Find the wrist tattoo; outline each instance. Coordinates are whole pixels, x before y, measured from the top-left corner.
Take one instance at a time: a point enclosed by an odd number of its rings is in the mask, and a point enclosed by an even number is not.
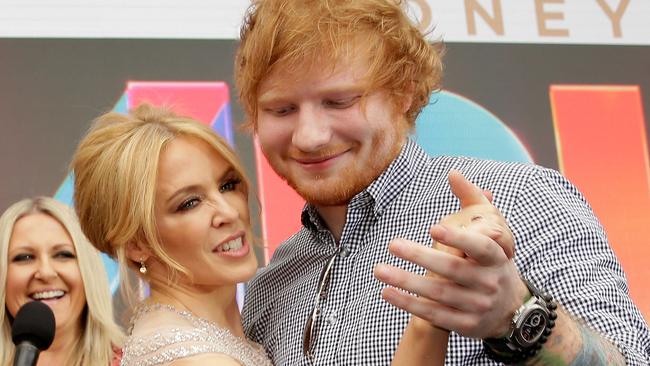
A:
[[[588,329],[583,325],[579,325],[582,341],[582,346],[577,356],[568,366],[591,365],[625,365],[625,360],[617,348],[613,344],[603,337]]]
[[[599,366],[604,365],[619,365],[623,366],[626,364],[624,358],[616,346],[602,336],[593,331],[589,330],[586,326],[576,322],[577,330],[580,336],[580,343],[571,341],[563,337],[559,334],[554,337],[553,342],[541,350],[539,354],[532,360],[524,365],[576,366],[589,365]],[[566,354],[568,350],[567,347],[579,347],[577,354],[573,360],[568,360]]]

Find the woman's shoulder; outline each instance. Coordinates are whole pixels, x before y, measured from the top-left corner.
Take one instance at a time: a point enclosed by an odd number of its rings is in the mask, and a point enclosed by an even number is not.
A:
[[[182,313],[169,306],[156,304],[152,305],[141,304],[135,310],[123,349],[123,365],[155,365],[166,364],[185,357],[206,352],[209,347],[207,343],[209,336],[204,330],[196,326]]]
[[[129,327],[127,340],[144,336],[149,336],[153,333],[163,333],[171,330],[180,329],[192,329],[197,328],[193,321],[192,315],[188,312],[180,311],[171,306],[162,304],[140,304],[134,311]]]
[[[209,365],[232,366],[241,366],[241,363],[232,357],[224,354],[218,354],[212,353],[210,354],[202,354],[176,360],[170,363],[169,366],[198,366]]]
[[[122,366],[139,365],[147,366],[160,365],[186,365],[178,362],[194,362],[196,358],[213,357],[225,360],[237,360],[234,365],[257,365],[269,364],[265,354],[254,348],[245,340],[235,336],[228,330],[206,320],[195,316],[188,312],[178,311],[174,308],[163,305],[152,306],[136,310],[129,334],[124,345]],[[197,360],[197,363],[187,363],[187,365],[200,364]],[[258,361],[265,359],[267,363]]]

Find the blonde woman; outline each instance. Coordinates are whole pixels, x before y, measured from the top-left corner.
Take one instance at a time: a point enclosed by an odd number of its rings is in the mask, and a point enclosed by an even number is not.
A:
[[[246,339],[235,297],[236,284],[250,280],[257,270],[257,262],[253,252],[248,203],[249,184],[241,164],[232,149],[206,126],[163,109],[142,105],[127,115],[109,113],[98,118],[77,149],[72,165],[75,175],[75,205],[84,232],[97,248],[117,259],[124,274],[130,268],[150,284],[150,297],[137,306],[127,341],[124,346],[123,365],[203,365],[208,364],[231,365],[264,365],[270,363],[262,347]],[[433,329],[425,324],[425,333],[409,331],[406,346],[417,344],[440,349],[443,359],[448,332]],[[411,346],[409,354],[402,352],[402,364],[412,364],[409,358],[419,354]],[[134,293],[125,282],[126,295]]]
[[[129,335],[124,348],[123,365],[152,365],[183,362],[202,364],[262,365],[270,363],[263,349],[245,338],[235,297],[237,283],[249,281],[258,267],[253,249],[248,206],[248,183],[241,165],[228,145],[206,126],[189,119],[178,117],[165,110],[143,105],[127,116],[111,112],[97,119],[88,134],[81,142],[73,159],[72,167],[75,175],[75,204],[83,230],[97,248],[117,259],[124,280],[128,268],[135,270],[150,286],[150,297],[136,308]],[[132,303],[134,292],[127,281],[122,287]]]
[[[81,231],[74,212],[64,204],[45,196],[20,201],[9,207],[0,218],[0,284],[0,298],[4,304],[0,317],[1,326],[0,365],[7,366],[12,364],[15,348],[11,340],[11,323],[19,308],[28,301],[42,301],[52,308],[56,322],[55,340],[48,349],[40,353],[37,365],[117,365],[123,337],[121,330],[114,322],[108,281],[99,254],[88,242]]]

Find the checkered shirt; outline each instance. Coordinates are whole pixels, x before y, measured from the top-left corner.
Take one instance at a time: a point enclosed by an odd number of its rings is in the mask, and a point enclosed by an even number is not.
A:
[[[249,284],[243,314],[245,332],[252,339],[263,344],[276,365],[389,365],[409,318],[409,314],[389,304],[379,296],[384,285],[373,277],[373,267],[378,263],[388,263],[416,273],[425,274],[422,268],[390,255],[386,247],[393,238],[406,238],[430,247],[432,243],[428,228],[444,216],[459,210],[459,202],[451,192],[446,177],[450,169],[459,169],[472,182],[493,192],[494,203],[503,213],[514,235],[516,244],[515,264],[523,276],[552,295],[573,315],[582,319],[617,345],[630,365],[650,365],[650,337],[647,324],[629,296],[625,275],[606,238],[605,232],[579,191],[556,171],[533,165],[489,161],[459,157],[429,157],[414,141],[408,140],[397,159],[366,189],[350,201],[339,247],[312,206],[307,205],[301,215],[303,227],[277,249],[270,264],[261,270]],[[495,365],[484,353],[480,340],[466,338],[451,332],[446,359],[446,365]],[[315,303],[319,276],[327,260],[337,253],[325,298],[320,301],[321,314],[315,326],[314,360],[303,357],[303,330]]]

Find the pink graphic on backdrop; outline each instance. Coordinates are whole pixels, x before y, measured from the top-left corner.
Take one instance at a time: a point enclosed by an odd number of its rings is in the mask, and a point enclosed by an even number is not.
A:
[[[129,81],[126,90],[128,109],[145,102],[155,105],[168,106],[178,114],[191,117],[209,125],[232,145],[234,144],[234,139],[229,102],[229,93],[227,84],[223,82],[155,82]]]
[[[259,196],[261,208],[262,235],[264,239],[265,258],[265,262],[268,263],[277,247],[285,240],[298,231],[301,227],[300,215],[305,202],[285,181],[276,174],[262,153],[261,148],[257,140],[255,140],[256,172],[257,172]]]

